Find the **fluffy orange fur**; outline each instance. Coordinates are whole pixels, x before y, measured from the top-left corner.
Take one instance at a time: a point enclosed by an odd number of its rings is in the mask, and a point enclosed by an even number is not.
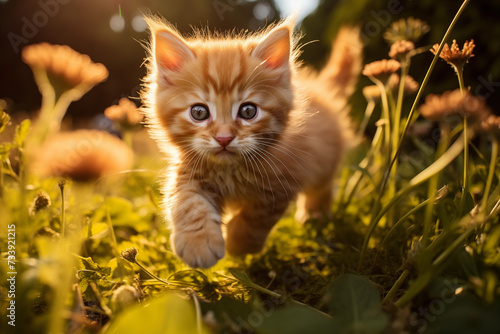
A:
[[[184,38],[170,25],[154,18],[147,18],[151,33],[150,54],[143,98],[151,135],[168,156],[168,171],[163,189],[165,215],[171,226],[173,251],[190,266],[204,268],[212,266],[228,252],[235,255],[260,252],[268,234],[293,199],[300,195],[297,217],[301,220],[330,210],[333,179],[340,162],[353,140],[346,111],[348,97],[352,92],[361,67],[361,44],[357,29],[343,28],[335,42],[334,51],[323,71],[319,73],[298,65],[297,36],[293,32],[295,20],[289,18],[255,34],[221,35],[197,32],[192,38]],[[221,219],[226,216],[231,216],[226,222]]]

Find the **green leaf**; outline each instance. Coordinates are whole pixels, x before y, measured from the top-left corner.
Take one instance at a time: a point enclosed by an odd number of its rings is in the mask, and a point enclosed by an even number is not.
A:
[[[16,128],[14,139],[14,142],[18,148],[22,148],[24,145],[25,140],[28,135],[30,131],[30,127],[31,123],[29,119],[24,119]]]
[[[387,315],[383,313],[380,307],[380,297],[378,292],[371,282],[362,277],[354,275],[346,274],[339,277],[333,281],[329,289],[329,301],[330,313],[335,317],[335,322],[340,328],[342,333],[380,333],[388,326],[388,319]]]
[[[500,323],[498,320],[498,314],[500,314],[500,302],[497,301],[491,305],[486,305],[477,301],[477,299],[470,296],[453,296],[448,298],[433,299],[433,303],[426,315],[426,319],[432,319],[432,321],[426,321],[425,318],[417,320],[416,324],[421,324],[417,331],[432,334],[455,333],[453,334],[472,333],[500,333]]]
[[[144,305],[140,305],[124,310],[119,316],[112,320],[109,327],[104,333],[110,334],[115,333],[119,334],[126,333],[143,333],[154,334],[177,333],[198,333],[205,334],[210,333],[203,327],[199,333],[197,329],[197,322],[193,302],[185,300],[176,295],[168,293],[158,298],[151,300]]]
[[[12,150],[13,145],[9,143],[4,143],[0,144],[0,162],[3,161],[4,161],[8,158],[11,148]]]
[[[291,334],[300,334],[307,333],[324,334],[338,333],[338,328],[334,322],[334,321],[305,306],[294,305],[273,312],[269,317],[264,317],[265,313],[269,313],[269,311],[263,312],[259,315],[253,314],[249,322],[255,322],[260,316],[264,318],[263,325],[260,327],[255,326],[258,333],[267,334],[280,334],[284,333]]]
[[[0,111],[0,133],[4,132],[3,131],[10,122],[11,119],[9,115],[1,110]]]

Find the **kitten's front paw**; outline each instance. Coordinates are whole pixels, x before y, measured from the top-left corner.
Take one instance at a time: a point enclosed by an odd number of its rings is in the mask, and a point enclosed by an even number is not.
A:
[[[208,268],[214,266],[218,260],[224,257],[225,251],[225,245],[220,228],[217,226],[212,228],[205,227],[200,230],[193,231],[177,232],[172,235],[172,242],[175,253],[189,266],[193,268]]]

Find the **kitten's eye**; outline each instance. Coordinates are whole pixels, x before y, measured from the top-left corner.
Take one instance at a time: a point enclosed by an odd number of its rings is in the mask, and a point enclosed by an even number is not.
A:
[[[194,120],[198,121],[202,121],[207,119],[210,117],[210,113],[207,106],[200,104],[196,104],[191,107],[191,115]]]
[[[245,103],[241,105],[238,112],[238,117],[239,117],[243,119],[249,120],[253,118],[257,115],[257,107],[255,104],[251,103]]]

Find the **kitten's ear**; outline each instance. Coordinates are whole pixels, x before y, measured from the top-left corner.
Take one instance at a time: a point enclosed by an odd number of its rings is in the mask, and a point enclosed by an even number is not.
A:
[[[178,70],[187,60],[194,58],[194,54],[183,39],[177,34],[169,30],[164,29],[154,32],[155,44],[155,49],[154,51],[157,64],[160,68],[174,71]]]
[[[265,61],[267,66],[273,69],[279,68],[288,65],[290,59],[291,43],[291,38],[292,32],[290,27],[286,25],[282,26],[279,26],[270,32],[260,41],[252,54]]]

